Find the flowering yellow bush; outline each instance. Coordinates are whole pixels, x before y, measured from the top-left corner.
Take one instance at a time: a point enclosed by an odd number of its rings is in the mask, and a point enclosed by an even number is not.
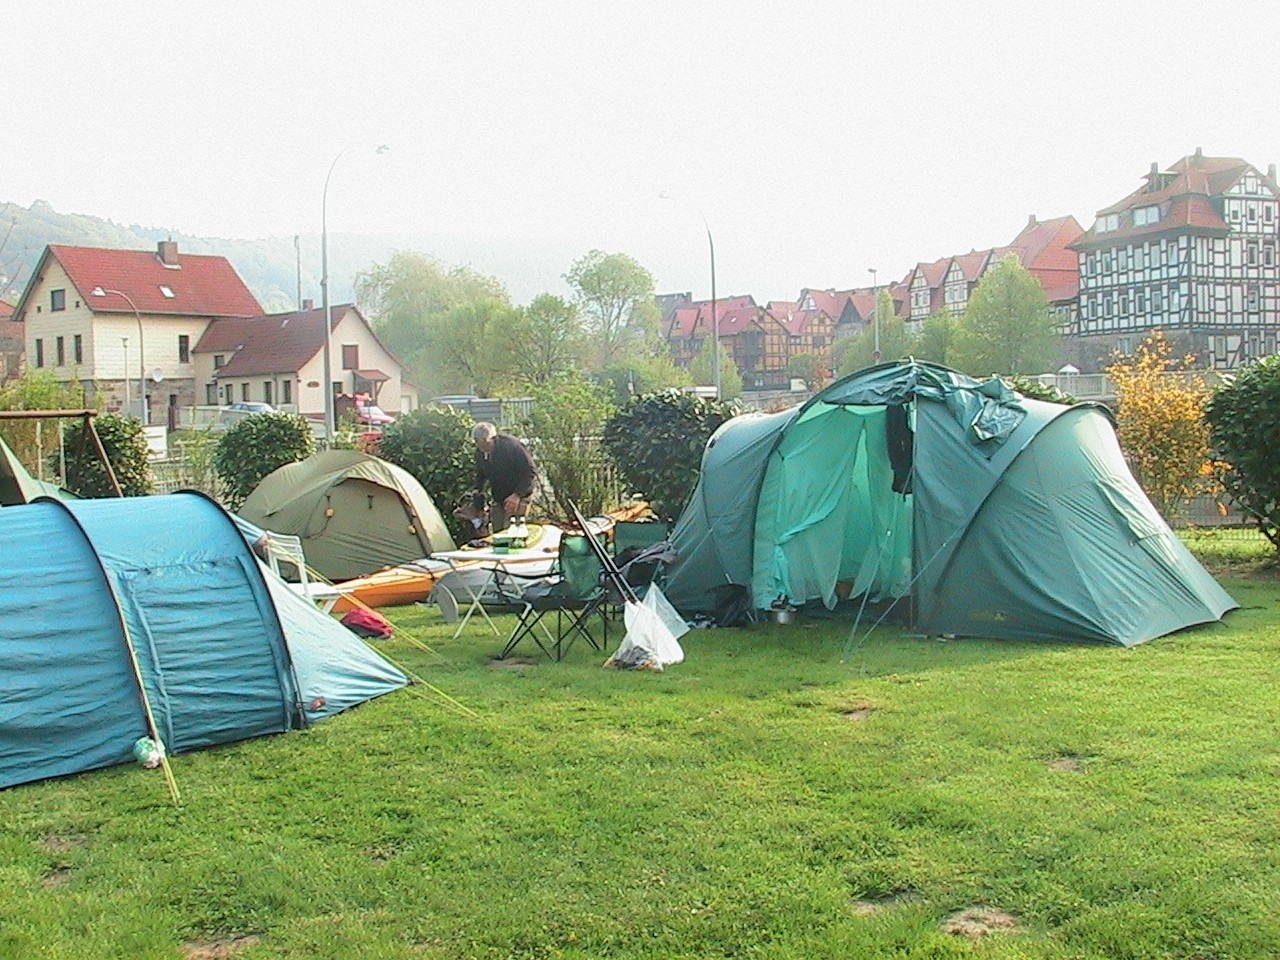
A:
[[[1117,355],[1106,371],[1117,391],[1117,431],[1119,440],[1134,475],[1162,515],[1166,516],[1183,501],[1211,487],[1209,427],[1203,412],[1211,390],[1201,375],[1190,371],[1195,357],[1172,358],[1172,348],[1158,328],[1140,344],[1132,356]]]

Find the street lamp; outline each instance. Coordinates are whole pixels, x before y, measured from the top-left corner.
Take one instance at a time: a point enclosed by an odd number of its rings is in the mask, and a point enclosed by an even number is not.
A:
[[[123,362],[124,376],[124,408],[127,414],[130,403],[130,385],[128,359],[128,336],[121,336],[123,350],[124,364]]]
[[[139,358],[140,371],[139,384],[141,415],[141,421],[144,426],[149,425],[149,407],[146,396],[146,386],[145,347],[143,323],[138,309],[131,297],[122,291],[98,286],[89,291],[93,297],[104,297],[108,295],[117,295],[125,300],[134,313],[138,330]],[[126,346],[126,370],[125,374],[126,388],[126,411],[128,407],[127,343]]]
[[[699,216],[702,220],[708,241],[710,258],[710,281],[713,347],[713,374],[716,400],[722,399],[721,378],[721,367],[718,311],[717,307],[715,253],[713,236],[708,223],[704,215],[698,210]],[[659,199],[672,200],[671,196],[666,193],[659,193]]]
[[[326,176],[322,193],[321,270],[321,284],[323,323],[323,348],[322,352],[325,431],[326,447],[332,447],[335,429],[334,412],[334,398],[332,389],[331,328],[327,247],[327,196],[330,180],[335,167],[345,152],[345,148],[334,157]],[[379,155],[389,152],[390,148],[386,145],[379,145],[374,152]]]
[[[873,279],[873,325],[874,337],[873,362],[877,364],[881,362],[882,358],[880,347],[880,313],[878,291],[877,268],[867,268]]]

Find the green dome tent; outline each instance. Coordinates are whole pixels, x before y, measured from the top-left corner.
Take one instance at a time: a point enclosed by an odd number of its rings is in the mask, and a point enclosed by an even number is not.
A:
[[[844,595],[902,606],[920,631],[989,637],[1096,641],[1132,645],[1193,624],[1214,621],[1237,605],[1205,571],[1161,518],[1127,469],[1107,409],[1097,404],[1060,405],[1023,398],[997,379],[981,382],[932,364],[907,361],[868,368],[832,384],[802,406],[776,414],[739,417],[725,423],[707,443],[699,483],[671,538],[679,556],[667,576],[666,595],[685,615],[714,612],[720,588],[736,584],[757,609],[818,602],[832,609]]]
[[[388,566],[425,557],[434,552],[454,549],[455,545],[436,506],[418,481],[404,469],[361,452],[349,450],[327,450],[272,472],[255,487],[238,512],[241,517],[270,531],[301,537],[308,564],[327,579],[338,581],[364,576]]]

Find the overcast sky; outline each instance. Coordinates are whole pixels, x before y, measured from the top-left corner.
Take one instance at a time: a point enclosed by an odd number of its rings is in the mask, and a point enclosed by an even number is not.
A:
[[[1192,151],[1244,158],[1262,169],[1280,160],[1273,4],[1260,2],[990,0],[892,3],[664,0],[623,3],[421,0],[224,0],[196,3],[102,0],[4,0],[6,133],[0,144],[0,201],[46,200],[58,210],[203,236],[244,238],[319,233],[325,179],[336,156],[326,203],[330,233],[384,233],[505,242],[533,240],[576,256],[594,248],[633,255],[653,272],[659,289],[710,293],[706,223],[715,241],[718,295],[752,293],[759,300],[794,298],[801,287],[851,287],[903,276],[914,262],[1010,242],[1033,212],[1042,219],[1071,214],[1087,227],[1096,211],[1133,191],[1153,160],[1164,167]],[[503,278],[517,295],[558,287],[569,262],[551,258],[516,266]]]

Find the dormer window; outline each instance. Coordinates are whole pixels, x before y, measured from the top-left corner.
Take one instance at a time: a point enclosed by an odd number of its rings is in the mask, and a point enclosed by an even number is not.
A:
[[[1147,225],[1155,223],[1160,220],[1160,207],[1153,205],[1149,206],[1136,208],[1133,212],[1133,223],[1135,227]]]
[[[1107,214],[1096,219],[1095,226],[1095,232],[1100,233],[1108,232],[1117,230],[1119,226],[1119,218],[1118,214]]]
[[[170,286],[164,285],[160,285],[159,287],[160,291],[165,298],[174,299],[176,295]]]

